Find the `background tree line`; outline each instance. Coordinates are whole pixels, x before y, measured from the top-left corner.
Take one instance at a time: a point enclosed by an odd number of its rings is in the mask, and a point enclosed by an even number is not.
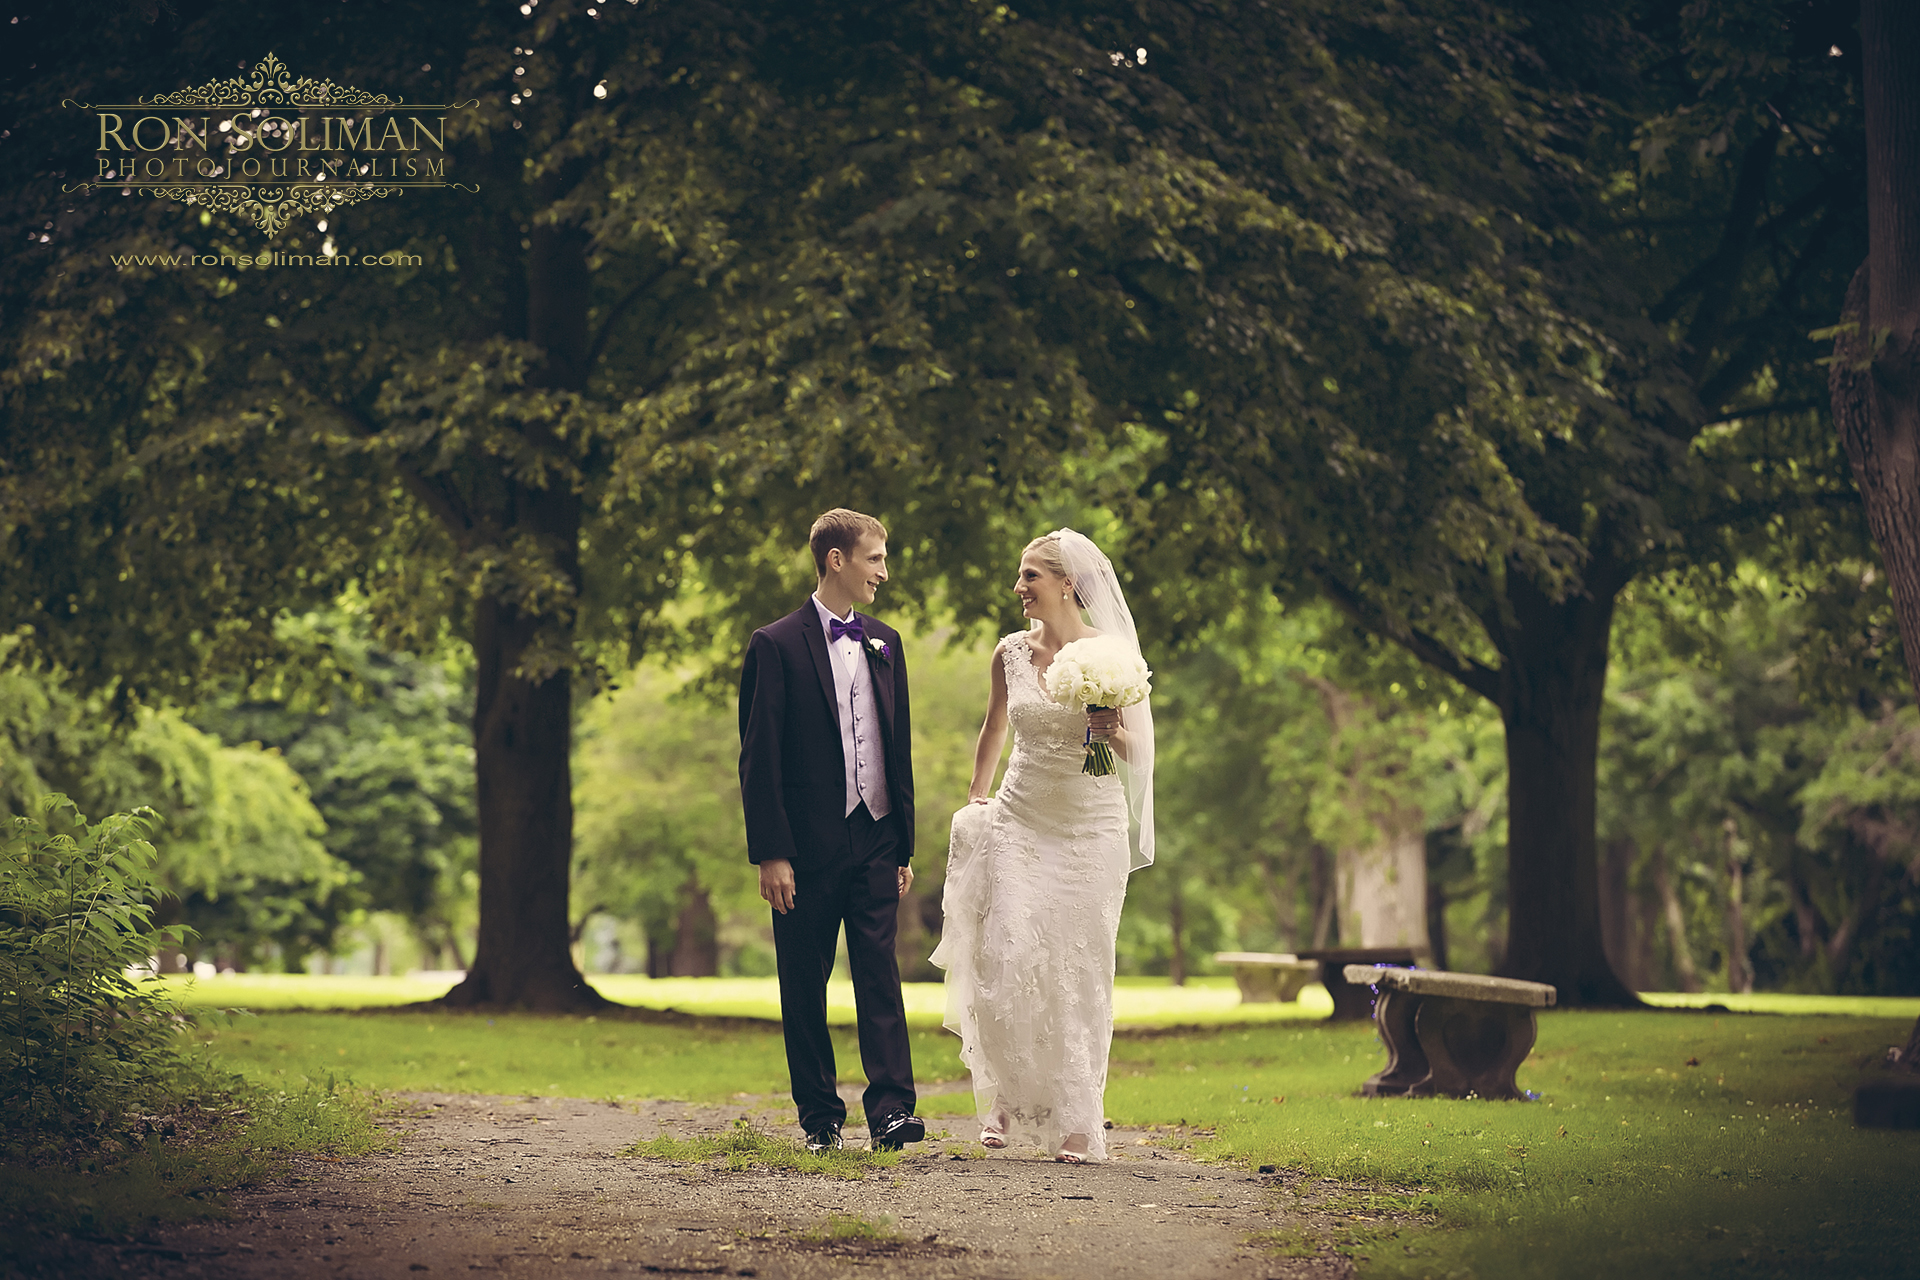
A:
[[[1808,697],[1793,657],[1806,610],[1754,573],[1732,610],[1709,612],[1677,587],[1629,602],[1601,740],[1602,909],[1609,957],[1634,989],[1799,990],[1878,994],[1915,991],[1915,829],[1920,793],[1915,707],[1899,698],[1836,705]],[[1160,805],[1166,856],[1132,885],[1121,941],[1122,972],[1185,976],[1212,971],[1213,951],[1397,942],[1428,947],[1436,965],[1496,970],[1506,938],[1504,762],[1497,719],[1414,669],[1392,671],[1392,651],[1340,650],[1338,614],[1268,605],[1210,630],[1205,643],[1159,667],[1156,686],[1167,729]],[[4,681],[9,810],[25,813],[55,785],[104,807],[133,794],[164,799],[163,917],[198,932],[181,958],[240,968],[299,968],[351,950],[384,972],[368,911],[406,920],[420,965],[460,969],[471,954],[475,911],[470,750],[462,722],[468,682],[456,652],[428,661],[373,651],[352,608],[300,623],[342,669],[342,687],[326,707],[229,695],[193,713],[150,712],[121,734],[56,679],[15,672]],[[693,976],[771,972],[771,939],[741,843],[734,709],[691,662],[672,669],[646,663],[579,708],[570,937],[586,971]],[[946,818],[964,795],[992,640],[942,627],[908,637],[920,703],[915,758],[924,795],[922,876],[902,909],[901,962],[910,978],[933,979]]]

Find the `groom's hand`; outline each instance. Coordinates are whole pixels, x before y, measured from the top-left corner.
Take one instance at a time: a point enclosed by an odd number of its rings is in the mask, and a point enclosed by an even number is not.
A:
[[[910,888],[914,878],[914,874],[911,866],[903,866],[898,869],[898,876],[899,896],[904,898]]]
[[[791,861],[784,859],[768,859],[759,864],[759,895],[777,911],[784,914],[792,910],[795,899],[795,879]]]

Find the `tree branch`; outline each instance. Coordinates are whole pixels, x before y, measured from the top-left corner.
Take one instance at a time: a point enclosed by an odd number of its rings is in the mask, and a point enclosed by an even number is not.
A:
[[[1733,300],[1743,264],[1765,203],[1767,177],[1778,149],[1779,129],[1770,127],[1750,145],[1743,156],[1718,250],[1713,257],[1699,304],[1688,327],[1685,343],[1689,351],[1688,372],[1697,385],[1705,376],[1706,366]]]
[[[463,551],[469,548],[478,529],[478,524],[457,492],[436,477],[430,477],[398,459],[392,459],[392,464],[407,488],[443,525]],[[357,409],[328,398],[315,398],[333,411],[356,434],[366,440],[380,435],[380,429]]]
[[[663,266],[650,277],[632,289],[611,308],[602,323],[599,332],[588,345],[584,367],[590,372],[597,362],[616,325],[639,299],[666,275],[671,267]]]
[[[1725,411],[1721,416],[1709,419],[1698,425],[1702,428],[1761,417],[1802,412],[1829,407],[1829,401],[1823,397],[1796,401],[1784,402],[1742,409]]]
[[[1322,566],[1309,571],[1334,604],[1370,632],[1396,642],[1419,659],[1496,705],[1500,705],[1501,681],[1499,672],[1471,658],[1461,658],[1441,641],[1417,628],[1396,624],[1381,611]]]
[[[1483,573],[1476,573],[1477,582],[1460,591],[1463,603],[1480,623],[1496,651],[1504,655],[1509,651],[1511,621],[1511,604]]]
[[[1733,354],[1709,377],[1699,382],[1696,399],[1711,410],[1744,387],[1751,376],[1764,362],[1770,349],[1763,342],[1764,330],[1756,328]],[[1784,309],[1784,300],[1789,298],[1816,258],[1839,229],[1843,214],[1841,206],[1831,206],[1813,230],[1790,271],[1775,292],[1772,302],[1764,313]]]
[[[1757,235],[1772,240],[1781,229],[1798,223],[1836,196],[1836,184],[1824,182],[1811,188],[1783,209],[1759,224]],[[1687,299],[1700,291],[1703,283],[1720,263],[1717,255],[1701,262],[1679,282],[1670,288],[1660,302],[1650,309],[1649,316],[1655,323],[1664,324],[1678,314]]]

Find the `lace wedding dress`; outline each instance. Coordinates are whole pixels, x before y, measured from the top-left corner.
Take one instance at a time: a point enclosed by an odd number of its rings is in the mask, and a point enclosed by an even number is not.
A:
[[[960,1036],[982,1123],[1005,1128],[1010,1141],[1031,1141],[1058,1155],[1068,1135],[1085,1135],[1085,1159],[1105,1159],[1103,1098],[1111,1037],[1115,943],[1130,864],[1128,808],[1120,777],[1083,776],[1085,715],[1054,702],[1044,691],[1025,633],[1007,636],[1002,653],[1014,750],[999,791],[987,806],[970,804],[955,814],[944,895],[944,933],[931,961],[947,971],[945,1024]]]

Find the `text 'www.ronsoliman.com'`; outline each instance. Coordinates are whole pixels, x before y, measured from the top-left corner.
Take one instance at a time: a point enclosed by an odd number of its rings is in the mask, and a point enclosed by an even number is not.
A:
[[[141,267],[164,268],[214,267],[221,266],[248,268],[294,267],[417,267],[423,264],[422,255],[394,253],[352,255],[348,254],[318,255],[270,251],[257,254],[145,254],[109,255],[110,262],[118,269]]]

